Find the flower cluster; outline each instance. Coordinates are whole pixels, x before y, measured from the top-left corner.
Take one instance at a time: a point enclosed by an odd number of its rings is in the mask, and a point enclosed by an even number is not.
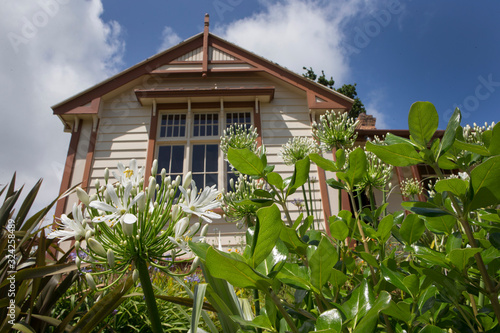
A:
[[[406,197],[414,199],[415,197],[416,196],[422,194],[423,190],[422,184],[417,180],[413,178],[409,179],[406,179],[401,181],[400,187],[402,195]]]
[[[242,202],[242,200],[260,198],[254,193],[258,189],[263,189],[265,182],[253,179],[252,180],[247,176],[240,173],[236,182],[231,178],[229,182],[230,188],[228,192],[223,195],[224,206],[222,208],[227,220],[234,222],[240,227],[245,223],[250,226],[253,225],[258,207],[250,202]]]
[[[155,177],[150,177],[146,187],[144,180],[144,168],[137,168],[137,162],[133,159],[126,169],[120,162],[117,172],[112,172],[117,182],[113,183],[109,180],[109,170],[105,171],[105,185],[96,184],[96,193],[90,196],[79,187],[76,192],[82,204],[74,206],[71,218],[63,214],[61,218],[60,229],[49,234],[47,238],[58,238],[62,241],[74,237],[76,252],[75,262],[79,268],[91,266],[91,271],[85,274],[90,287],[96,287],[94,278],[99,275],[109,278],[113,277],[115,281],[108,281],[104,289],[111,287],[125,275],[131,272],[134,278],[138,277],[136,266],[138,260],[172,275],[170,268],[173,264],[173,259],[186,256],[189,252],[188,241],[203,241],[208,225],[202,226],[202,222],[208,222],[221,217],[212,210],[220,206],[219,193],[214,187],[207,187],[199,192],[189,172],[184,178],[184,182],[181,186],[181,177],[172,180],[163,169],[161,173],[161,183],[157,184]],[[157,161],[154,161],[151,174],[157,175]],[[198,216],[200,221],[190,225],[191,216]],[[193,269],[199,261],[196,257],[192,265]],[[194,236],[199,232],[200,236]]]
[[[221,137],[220,149],[227,155],[229,148],[240,149],[246,148],[253,152],[257,152],[257,142],[256,140],[258,136],[256,128],[252,126],[248,127],[243,124],[235,124],[228,127],[223,133]]]
[[[318,153],[320,152],[319,148],[317,144],[313,139],[305,137],[294,137],[284,144],[278,154],[280,156],[281,156],[286,165],[293,165],[299,160],[303,159],[312,153]]]
[[[473,123],[473,128],[469,125],[464,126],[463,129],[463,136],[466,142],[470,143],[474,143],[484,145],[483,134],[485,131],[492,130],[495,125],[494,121],[490,126],[486,121],[484,125],[485,126],[479,126],[475,123]]]
[[[373,153],[368,151],[364,148],[367,160],[367,171],[366,175],[362,181],[358,185],[361,189],[365,189],[369,187],[374,188],[381,190],[384,190],[392,178],[392,174],[393,166],[385,163]],[[383,140],[376,136],[373,141],[377,144],[384,144]]]
[[[333,111],[327,111],[324,115],[320,116],[320,119],[318,123],[314,122],[312,128],[312,134],[315,139],[321,143],[321,148],[325,151],[330,151],[334,148],[339,149],[344,149],[352,146],[356,140],[357,134],[355,131],[359,121],[349,117],[347,113],[340,113]]]

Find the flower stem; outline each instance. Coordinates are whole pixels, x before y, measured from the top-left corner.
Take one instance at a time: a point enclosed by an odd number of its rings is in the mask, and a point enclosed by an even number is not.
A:
[[[138,257],[136,260],[136,266],[139,272],[139,276],[149,314],[150,322],[151,320],[151,328],[154,333],[159,333],[163,332],[161,325],[161,323],[154,293],[152,286],[148,269],[146,262],[143,258]]]

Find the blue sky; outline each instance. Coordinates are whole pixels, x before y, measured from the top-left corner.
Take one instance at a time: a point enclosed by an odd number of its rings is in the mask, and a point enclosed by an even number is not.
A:
[[[345,83],[357,83],[358,93],[369,113],[376,115],[378,128],[407,128],[407,116],[411,103],[425,99],[435,104],[441,118],[440,127],[445,128],[448,117],[457,105],[461,106],[465,123],[498,122],[500,113],[500,1],[479,1],[353,0],[196,0],[174,1],[89,0],[81,1],[59,0],[13,1],[3,6],[0,17],[0,100],[3,106],[0,136],[0,184],[6,183],[14,171],[18,172],[19,181],[30,186],[40,177],[45,178],[43,188],[47,202],[57,194],[67,151],[70,135],[63,132],[62,124],[52,113],[51,106],[169,47],[202,31],[204,13],[210,13],[211,32],[299,73],[305,65],[334,78],[338,87]]]

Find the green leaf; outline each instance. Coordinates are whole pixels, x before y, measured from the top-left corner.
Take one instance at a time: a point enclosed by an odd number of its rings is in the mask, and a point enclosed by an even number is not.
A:
[[[106,317],[117,307],[122,303],[125,298],[123,297],[133,285],[132,277],[130,277],[122,283],[118,285],[111,291],[103,297],[89,310],[86,313],[78,322],[74,327],[72,331],[74,333],[83,333],[92,332],[97,325],[101,324],[105,317]]]
[[[193,333],[197,333],[200,315],[201,315],[202,311],[207,284],[205,283],[198,283],[200,284],[196,284],[194,292],[193,304],[193,308],[191,320],[191,327],[190,331]]]
[[[499,155],[500,153],[500,123],[497,123],[494,127],[492,131],[492,135],[488,149],[491,154],[494,155]]]
[[[326,171],[328,171],[335,172],[340,170],[335,162],[331,161],[332,160],[327,159],[316,153],[313,153],[308,155],[309,159],[322,169]]]
[[[433,264],[436,264],[442,267],[449,268],[450,268],[450,266],[445,257],[445,254],[440,252],[435,251],[423,246],[412,245],[412,250],[416,253],[417,257],[425,261],[427,261]]]
[[[347,282],[348,278],[345,274],[340,271],[336,269],[332,269],[331,275],[329,280],[333,287],[339,288],[341,287]]]
[[[341,190],[346,188],[346,186],[342,183],[333,178],[329,178],[331,179],[326,180],[327,185],[335,189],[337,189]]]
[[[274,247],[267,257],[260,263],[256,269],[258,272],[271,278],[275,276],[282,267],[286,261],[288,256],[288,250],[284,242],[279,239],[277,239]]]
[[[294,171],[291,182],[290,183],[287,191],[287,195],[292,193],[298,188],[306,183],[309,176],[310,165],[310,161],[309,158],[305,158],[300,160],[295,163]]]
[[[394,219],[393,215],[386,215],[380,222],[378,226],[378,231],[377,229],[376,235],[379,240],[384,243],[388,240],[391,234],[391,231],[394,224]]]
[[[412,201],[402,202],[401,204],[403,208],[412,212],[416,214],[422,215],[428,217],[433,217],[438,216],[449,215],[450,213],[435,205],[429,202],[422,202],[418,201],[414,202]]]
[[[490,158],[475,168],[471,172],[471,184],[474,195],[470,207],[471,210],[484,207],[500,204],[500,156],[496,156]]]
[[[352,333],[359,333],[372,332],[375,328],[377,324],[380,312],[388,308],[391,301],[391,295],[386,291],[381,291],[378,297],[364,317],[361,320]]]
[[[468,188],[468,182],[461,179],[455,178],[451,178],[453,179],[443,179],[438,181],[435,185],[435,189],[436,191],[441,193],[445,191],[451,192],[452,193],[458,196],[465,196],[466,193]]]
[[[423,162],[423,160],[419,154],[415,151],[414,147],[410,145],[405,143],[401,143],[389,145],[377,145],[372,143],[368,141],[366,144],[366,150],[372,152],[384,162],[391,165],[399,167],[409,166],[418,164]]]
[[[255,189],[254,194],[255,196],[267,198],[273,198],[274,196],[274,195],[265,190],[259,189]]]
[[[258,223],[259,224],[258,233],[253,237],[257,237],[257,239],[253,253],[252,259],[250,264],[254,268],[258,266],[270,253],[276,244],[276,241],[279,237],[283,223],[281,219],[281,213],[279,209],[275,204],[270,207],[262,208],[257,211]]]
[[[410,245],[414,243],[420,239],[425,230],[425,226],[424,222],[418,215],[414,214],[409,214],[405,219],[401,225],[400,232],[401,237]]]
[[[456,132],[457,129],[460,124],[461,120],[461,113],[457,106],[449,121],[441,142],[440,147],[440,153],[437,157],[441,156],[444,153],[452,146],[455,140]]]
[[[19,322],[20,323],[15,323],[12,327],[12,329],[16,329],[24,333],[36,333],[34,329],[26,323],[22,322],[23,323]]]
[[[405,322],[409,322],[411,319],[410,305],[404,302],[398,302],[397,304],[393,301],[391,301],[388,307],[384,310],[383,309],[383,313],[394,318]]]
[[[277,275],[277,279],[284,283],[297,289],[310,290],[312,287],[309,276],[307,268],[296,263],[285,263],[284,265]]]
[[[244,174],[251,176],[262,176],[265,167],[266,167],[260,158],[248,149],[239,149],[229,148],[227,156],[228,156],[228,161],[233,165],[235,169]]]
[[[334,220],[336,218],[333,216],[331,217],[330,218],[330,230],[332,237],[338,240],[343,241],[346,239],[349,234],[349,229],[345,223],[341,220],[340,219]]]
[[[311,270],[311,282],[313,286],[320,290],[330,277],[333,266],[337,263],[339,257],[337,252],[334,246],[327,237],[323,236],[316,250],[309,258],[309,266]]]
[[[490,156],[491,154],[489,150],[485,147],[479,144],[469,143],[464,142],[457,139],[456,139],[453,145],[455,147],[458,149],[467,151],[484,156]]]
[[[284,188],[283,180],[281,176],[277,173],[276,172],[272,172],[268,174],[267,175],[267,179],[268,183],[272,185],[277,187],[279,190],[283,190]]]
[[[437,112],[433,104],[429,102],[416,102],[412,104],[409,112],[408,121],[409,131],[411,136],[420,146],[425,148],[437,129],[439,124],[439,117]]]
[[[419,279],[417,275],[416,274],[412,274],[407,276],[403,278],[403,284],[406,286],[413,298],[415,298],[418,296],[419,288]]]
[[[410,295],[412,295],[410,291],[406,286],[403,281],[404,281],[405,276],[401,273],[394,271],[386,266],[386,262],[385,264],[383,263],[380,267],[381,272],[384,279],[385,280],[406,293]]]
[[[475,254],[480,252],[483,250],[480,248],[466,248],[462,249],[453,249],[447,256],[447,257],[455,267],[461,271],[463,271],[469,264],[469,260],[473,258]]]
[[[251,321],[245,320],[239,316],[238,316],[232,315],[234,316],[230,316],[233,320],[243,326],[247,326],[269,330],[273,330],[271,322],[267,316],[268,315],[260,315],[255,318]]]
[[[335,153],[336,161],[335,159],[336,165],[340,168],[341,168],[345,165],[346,159],[346,155],[344,149],[337,149]]]
[[[437,232],[439,233],[443,232],[449,235],[453,232],[453,228],[456,224],[457,221],[455,217],[451,215],[441,215],[443,216],[429,217],[425,217],[425,223],[428,229],[433,232]]]
[[[399,143],[408,144],[417,148],[419,147],[409,139],[398,136],[391,133],[387,133],[384,141],[386,144],[391,145]]]
[[[373,305],[375,298],[372,288],[368,284],[367,280],[364,279],[358,287],[352,291],[350,297],[342,306],[347,320],[353,320],[353,326],[354,328],[361,318],[365,316],[368,311]]]
[[[374,256],[369,253],[365,252],[359,252],[359,256],[370,265],[377,268],[379,267],[379,264],[377,260]]]
[[[307,248],[307,244],[302,241],[298,236],[296,230],[282,225],[281,231],[279,235],[280,238],[291,252],[301,255],[305,255]]]
[[[323,312],[318,318],[316,322],[316,330],[324,330],[329,329],[331,333],[337,332],[341,332],[342,326],[342,315],[338,309],[332,309]]]
[[[350,188],[354,188],[355,185],[363,179],[367,172],[367,162],[366,155],[363,149],[358,147],[348,155],[349,165],[347,170],[345,173],[346,178],[346,182],[350,185]]]
[[[252,288],[263,289],[271,286],[270,279],[257,273],[249,265],[242,261],[230,257],[216,250],[212,246],[207,250],[206,265],[211,275],[217,278],[226,280],[231,284],[237,287],[244,288]]]

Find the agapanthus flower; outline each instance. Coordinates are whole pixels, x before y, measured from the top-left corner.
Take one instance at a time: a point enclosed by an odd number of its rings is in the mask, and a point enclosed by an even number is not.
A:
[[[185,213],[197,215],[205,221],[210,223],[212,222],[211,218],[218,219],[222,217],[218,214],[211,211],[216,208],[220,207],[221,204],[217,197],[219,196],[219,192],[216,189],[214,184],[212,187],[205,187],[201,194],[197,195],[197,189],[196,185],[193,180],[191,183],[191,191],[190,195],[184,187],[180,186],[179,189],[182,193],[184,198],[184,202],[180,203],[179,205]]]
[[[278,155],[282,157],[286,165],[293,165],[299,160],[306,158],[309,154],[314,153],[319,153],[320,150],[317,144],[312,138],[302,137],[293,137],[284,145],[282,147],[278,154]]]
[[[61,230],[55,230],[46,237],[50,239],[56,238],[60,238],[59,243],[63,241],[73,237],[77,240],[83,238],[88,230],[92,230],[88,224],[84,221],[84,217],[82,212],[81,205],[74,204],[72,212],[73,212],[73,219],[70,219],[66,214],[62,214],[60,220],[62,222],[57,224],[65,229]]]
[[[144,167],[139,168],[135,159],[131,159],[129,166],[127,169],[120,161],[117,165],[118,173],[113,171],[113,175],[117,181],[121,183],[125,187],[130,183],[133,187],[137,187],[144,175]]]
[[[120,221],[121,223],[132,224],[137,221],[137,217],[133,214],[129,212],[136,202],[141,199],[144,194],[142,191],[138,194],[129,202],[130,195],[132,188],[132,183],[126,183],[122,200],[119,199],[115,189],[112,185],[108,184],[106,188],[106,192],[109,196],[113,205],[108,204],[100,201],[92,201],[89,206],[106,212],[110,212],[111,214],[94,217],[93,222],[107,222]]]

